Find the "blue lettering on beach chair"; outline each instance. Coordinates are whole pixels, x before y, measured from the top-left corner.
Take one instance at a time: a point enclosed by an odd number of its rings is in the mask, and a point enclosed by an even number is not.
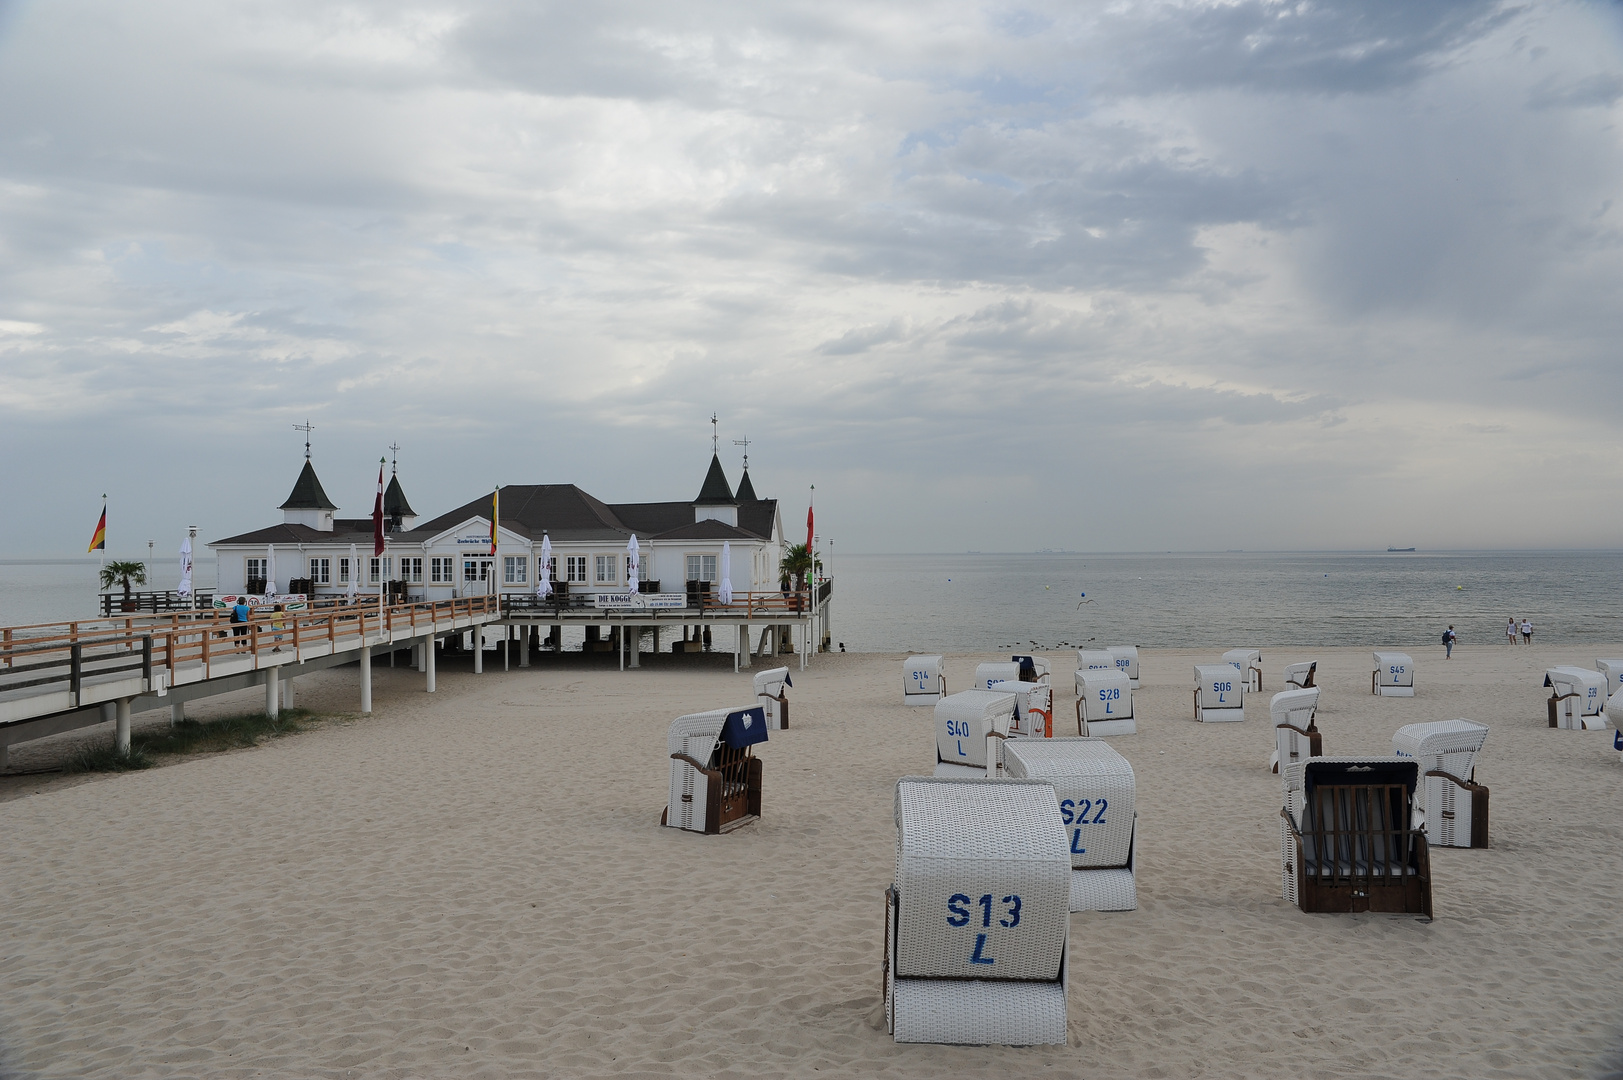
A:
[[[985,964],[989,965],[995,963],[994,958],[988,957],[983,957],[982,952],[986,942],[987,936],[985,933],[978,933],[974,951],[968,962],[974,964]]]

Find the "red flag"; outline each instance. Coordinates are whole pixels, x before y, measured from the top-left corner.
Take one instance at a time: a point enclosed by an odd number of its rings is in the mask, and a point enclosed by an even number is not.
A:
[[[383,464],[380,458],[380,468],[374,507],[372,515],[374,530],[374,556],[382,556],[385,549],[384,515],[383,504],[385,487],[383,477]]]
[[[813,512],[813,507],[809,504],[807,519],[807,535],[806,548],[809,555],[812,550],[814,533],[813,526],[814,521]]]

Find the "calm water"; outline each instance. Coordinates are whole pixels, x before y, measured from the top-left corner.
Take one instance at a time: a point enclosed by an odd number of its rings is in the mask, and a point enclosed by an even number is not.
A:
[[[836,578],[832,636],[852,651],[980,651],[1015,645],[1131,644],[1186,648],[1279,645],[1419,646],[1438,643],[1446,625],[1453,623],[1462,643],[1500,643],[1508,616],[1533,620],[1536,642],[1552,644],[1623,643],[1623,553],[1518,553],[1325,554],[1007,555],[842,556],[831,569]]]
[[[1166,647],[1297,645],[1423,646],[1437,643],[1444,627],[1452,622],[1464,643],[1501,643],[1506,617],[1532,618],[1537,642],[1557,644],[1623,644],[1623,553],[1522,553],[1110,555],[1006,555],[840,556],[834,571],[833,637],[852,651],[993,650],[1007,646],[1124,643]],[[95,615],[98,561],[92,560],[0,561],[0,624],[13,625]],[[178,559],[155,560],[149,588],[173,588],[178,578]],[[199,587],[211,587],[216,577],[213,559],[197,559],[194,575]]]

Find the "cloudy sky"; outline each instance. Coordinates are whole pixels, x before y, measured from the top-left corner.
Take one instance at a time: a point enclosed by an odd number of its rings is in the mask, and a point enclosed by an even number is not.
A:
[[[378,456],[399,442],[402,478],[417,510],[434,514],[499,483],[574,482],[610,502],[692,497],[707,463],[713,410],[733,479],[746,434],[757,487],[798,520],[816,483],[820,524],[847,551],[1623,547],[1623,137],[1623,6],[1598,2],[846,3],[96,3],[0,1],[0,451],[0,555],[82,553],[104,491],[111,494],[114,554],[167,545],[192,521],[210,538],[272,522],[298,470],[308,417],[320,476],[345,514],[368,514]]]

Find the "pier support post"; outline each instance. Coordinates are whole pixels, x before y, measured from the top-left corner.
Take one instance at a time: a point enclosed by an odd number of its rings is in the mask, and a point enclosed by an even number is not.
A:
[[[502,626],[503,632],[502,651],[504,672],[511,670],[511,650],[513,635],[513,628],[509,623]]]
[[[281,680],[282,694],[282,708],[292,710],[295,706],[295,685],[293,677],[289,676]]]
[[[472,638],[474,645],[474,674],[483,674],[483,625],[473,627]]]
[[[532,636],[535,629],[529,625],[524,625],[519,628],[520,632],[519,667],[524,668],[531,667],[531,660]]]
[[[265,689],[265,715],[274,720],[279,714],[280,668],[275,666],[264,668]]]
[[[431,635],[425,643],[425,692],[434,693],[436,689],[436,639]]]
[[[116,720],[116,742],[117,752],[122,755],[128,755],[131,747],[130,727],[131,723],[131,697],[117,699],[115,712]]]
[[[171,703],[171,725],[178,725],[184,722],[185,718],[185,704],[182,700]]]
[[[360,675],[361,709],[362,714],[370,714],[372,710],[372,682],[371,678],[372,650],[370,645],[363,644],[360,651]]]
[[[633,669],[640,669],[640,645],[643,627],[639,626],[628,627],[629,638],[628,645],[630,661],[629,666]]]

